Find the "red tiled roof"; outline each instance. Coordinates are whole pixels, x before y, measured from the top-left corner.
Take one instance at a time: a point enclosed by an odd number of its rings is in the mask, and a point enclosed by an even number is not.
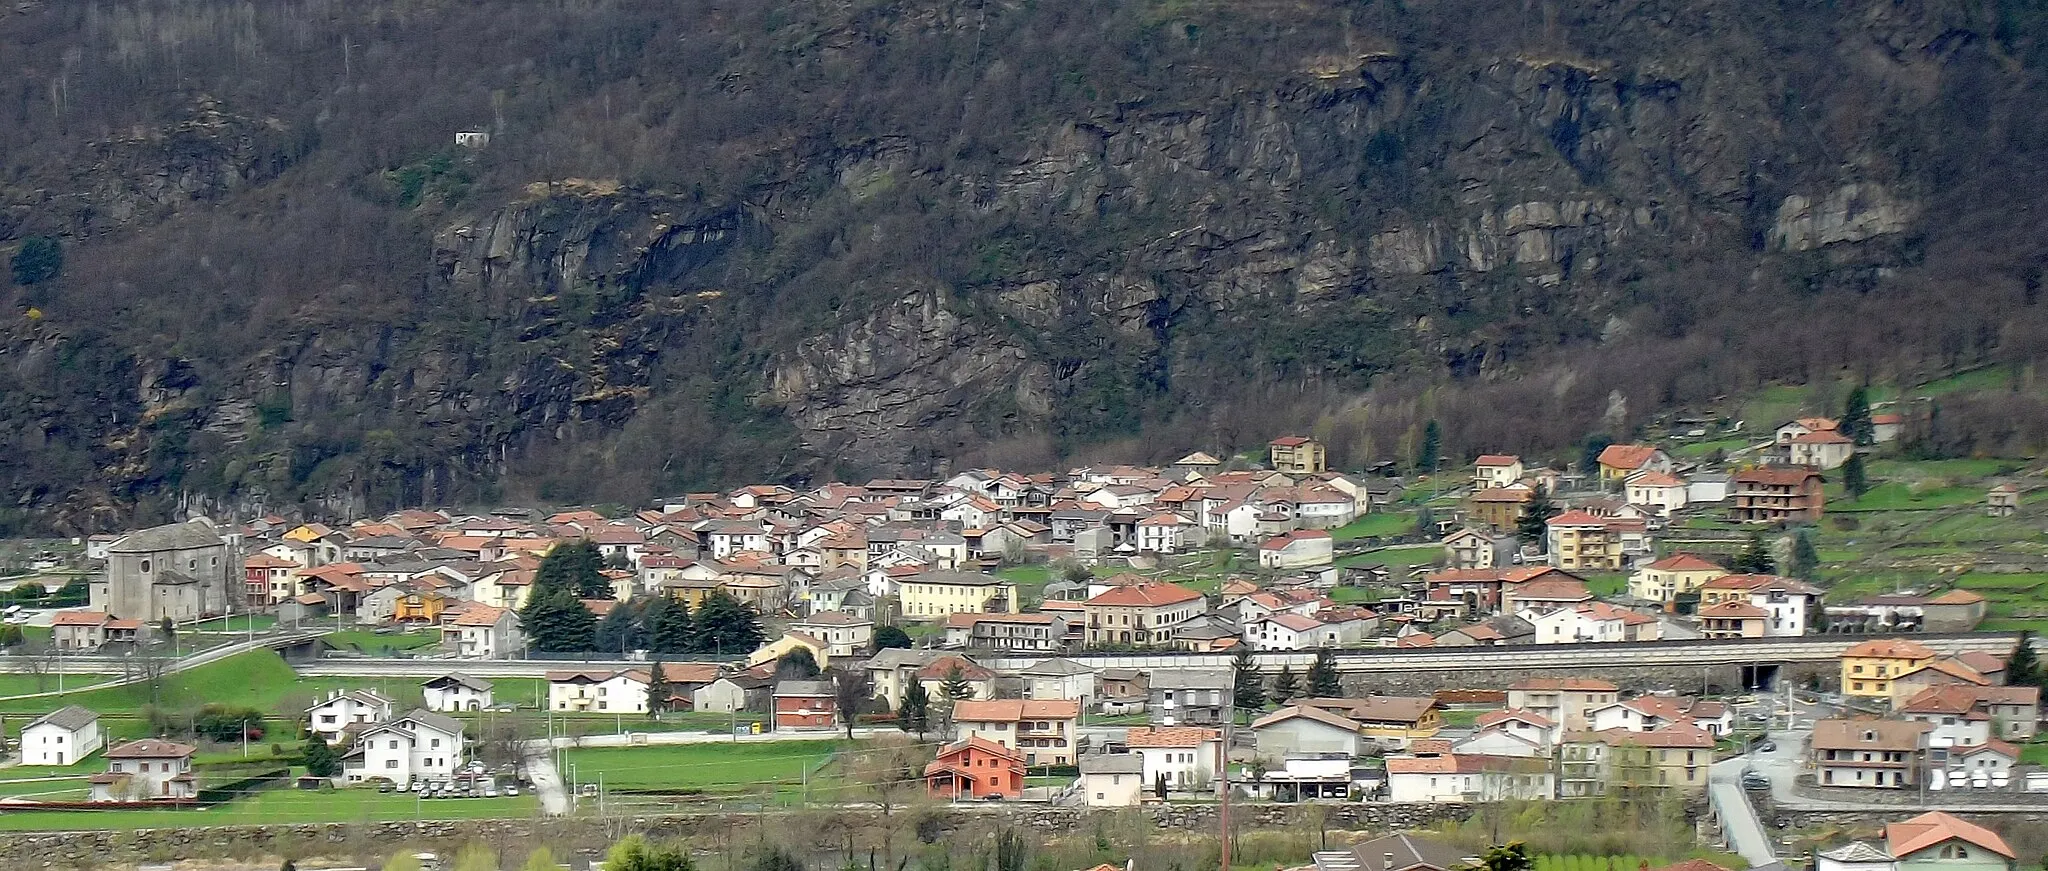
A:
[[[1704,571],[1727,571],[1723,567],[1691,554],[1677,553],[1654,562],[1645,567],[1651,570],[1681,572]]]
[[[1888,824],[1885,829],[1887,847],[1892,856],[1901,858],[1949,840],[1961,840],[1990,851],[2009,859],[2016,859],[2016,852],[1995,832],[1940,811],[1932,811],[1905,821]]]
[[[1078,700],[1056,700],[995,699],[991,700],[963,700],[954,703],[953,718],[956,722],[1013,722],[1030,719],[1073,719],[1079,717],[1081,704]]]
[[[1851,440],[1832,430],[1819,430],[1797,436],[1789,440],[1789,444],[1853,444]]]
[[[1212,729],[1182,726],[1178,727],[1134,727],[1129,730],[1126,737],[1126,745],[1132,747],[1195,748],[1207,742],[1220,740],[1220,732]]]
[[[1086,604],[1092,606],[1140,607],[1157,607],[1201,599],[1203,594],[1193,590],[1168,583],[1148,583],[1143,585],[1115,587],[1087,600]]]
[[[1596,460],[1600,465],[1620,469],[1631,470],[1640,468],[1652,458],[1659,450],[1655,446],[1614,444],[1603,449]]]
[[[1510,466],[1519,462],[1519,457],[1512,455],[1482,455],[1475,462],[1475,466]]]
[[[1546,524],[1550,526],[1605,526],[1609,521],[1605,518],[1598,517],[1582,510],[1573,509],[1564,512],[1547,519]]]
[[[1937,653],[1923,644],[1909,640],[1895,639],[1875,639],[1856,644],[1845,650],[1842,657],[1886,658],[1916,660],[1933,658]]]

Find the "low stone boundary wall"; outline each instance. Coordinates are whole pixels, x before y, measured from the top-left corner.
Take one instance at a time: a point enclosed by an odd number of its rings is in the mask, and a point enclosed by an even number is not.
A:
[[[829,849],[867,842],[867,835],[891,825],[878,810],[833,808],[781,812],[656,815],[599,818],[300,824],[48,833],[0,833],[0,868],[72,871],[188,859],[226,860],[265,857],[354,857],[365,860],[386,857],[402,847],[448,853],[474,841],[491,844],[513,854],[544,843],[558,854],[599,851],[626,834],[639,833],[660,840],[689,839],[701,850],[746,843],[756,825],[810,832],[819,847]],[[1009,825],[1045,833],[1084,832],[1096,819],[1121,813],[1145,815],[1157,828],[1212,832],[1217,826],[1217,805],[1155,804],[1120,810],[1024,806],[895,808],[893,824],[916,818],[918,831],[951,838]],[[1386,831],[1427,826],[1470,815],[1470,805],[1349,803],[1316,805],[1254,804],[1232,806],[1239,830],[1290,828],[1310,824],[1316,811],[1330,830]]]

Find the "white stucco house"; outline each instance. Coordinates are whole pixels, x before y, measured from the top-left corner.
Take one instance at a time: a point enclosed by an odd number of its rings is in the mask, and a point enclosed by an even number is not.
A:
[[[365,726],[389,720],[394,710],[394,702],[371,689],[336,690],[306,710],[307,732],[331,744],[339,741],[344,731],[351,726]]]
[[[99,750],[105,744],[97,713],[78,705],[68,705],[34,720],[21,729],[22,764],[34,766],[66,766],[75,764]]]
[[[442,713],[476,711],[493,706],[492,682],[455,672],[425,681],[422,686],[426,710]]]
[[[402,786],[418,778],[450,777],[465,762],[468,749],[462,723],[453,718],[423,710],[415,710],[398,719],[370,727],[359,734],[356,745],[343,759],[343,776],[350,782],[361,782],[374,778],[383,778]]]

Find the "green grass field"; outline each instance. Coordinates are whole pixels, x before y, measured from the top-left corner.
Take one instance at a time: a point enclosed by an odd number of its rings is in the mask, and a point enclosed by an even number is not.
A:
[[[274,615],[257,614],[239,616],[214,618],[178,627],[181,632],[244,633],[252,630],[262,632],[275,626],[277,621]]]
[[[1415,522],[1414,515],[1408,512],[1387,512],[1369,514],[1331,531],[1333,538],[1340,541],[1366,537],[1381,537],[1398,535],[1412,531]]]
[[[1411,567],[1429,565],[1439,562],[1445,553],[1441,545],[1434,544],[1423,544],[1390,547],[1369,551],[1340,559],[1336,563],[1341,567],[1380,564],[1386,565],[1394,581],[1404,581]]]
[[[220,805],[205,808],[153,810],[0,811],[0,831],[63,831],[295,823],[473,819],[538,817],[538,799],[528,794],[515,798],[416,799],[413,795],[358,789],[307,791],[272,789]]]
[[[1583,572],[1579,574],[1585,579],[1588,589],[1597,597],[1610,597],[1620,595],[1627,590],[1628,574],[1619,572]]]
[[[314,695],[331,690],[365,687],[378,689],[403,704],[416,703],[420,697],[416,679],[327,678],[301,678],[273,651],[253,651],[164,677],[158,699],[164,705],[215,703],[253,707],[270,712],[295,714],[298,701],[309,703]],[[68,704],[79,704],[104,714],[138,712],[151,703],[150,688],[144,684],[133,684],[30,699],[0,702],[0,712],[10,716],[42,714]]]
[[[727,794],[755,792],[766,786],[781,788],[801,785],[806,771],[815,772],[844,742],[819,740],[572,749],[565,752],[565,765],[573,765],[577,782],[597,783],[601,774],[606,789],[655,789]]]
[[[0,674],[0,697],[58,691],[58,675],[53,673],[41,677],[24,674]],[[62,676],[65,690],[118,679],[118,675],[95,673],[67,673]]]
[[[439,644],[439,636],[435,632],[427,631],[381,634],[368,630],[342,630],[322,636],[323,640],[338,649],[349,649],[370,655],[394,654],[432,648]]]

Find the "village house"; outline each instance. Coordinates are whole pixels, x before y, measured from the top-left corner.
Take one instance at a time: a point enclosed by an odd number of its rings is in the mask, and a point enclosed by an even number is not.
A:
[[[832,682],[824,680],[782,680],[775,684],[773,692],[773,726],[776,731],[828,731],[838,727],[836,700]]]
[[[1258,555],[1259,566],[1269,569],[1289,569],[1330,564],[1334,557],[1334,540],[1329,532],[1322,530],[1301,529],[1284,532],[1267,539],[1260,544]]]
[[[1973,591],[1959,588],[1950,590],[1926,600],[1922,607],[1923,620],[1922,625],[1923,631],[1934,632],[1965,632],[1975,630],[1988,614],[1988,599]]]
[[[1817,431],[1793,437],[1785,445],[1787,459],[1791,465],[1807,466],[1825,470],[1835,469],[1843,465],[1854,452],[1854,442],[1836,431]]]
[[[1518,487],[1493,487],[1476,491],[1466,498],[1465,505],[1468,519],[1483,524],[1494,530],[1511,531],[1515,529],[1534,498],[1533,489]]]
[[[1729,600],[1701,607],[1697,613],[1698,629],[1701,637],[1708,639],[1744,638],[1764,638],[1769,616],[1765,610],[1740,600]]]
[[[1529,621],[1535,628],[1534,642],[1539,644],[1650,641],[1659,638],[1659,624],[1655,617],[1620,608],[1603,602],[1593,601],[1541,614],[1531,611],[1518,615]]]
[[[741,711],[766,712],[770,705],[774,680],[771,676],[741,672],[717,677],[691,692],[691,709],[699,712],[734,713]]]
[[[1519,543],[1514,536],[1494,533],[1466,527],[1450,533],[1442,540],[1448,566],[1454,569],[1487,569],[1504,568],[1510,565]]]
[[[385,721],[393,715],[395,703],[374,690],[368,689],[336,690],[307,709],[304,715],[308,733],[331,744],[339,742],[345,731]]]
[[[1623,489],[1627,502],[1632,505],[1641,506],[1657,517],[1669,517],[1688,505],[1689,488],[1685,481],[1665,473],[1652,471],[1639,474],[1626,480]]]
[[[1498,733],[1526,743],[1540,754],[1547,756],[1561,738],[1562,730],[1556,721],[1531,711],[1512,709],[1504,709],[1483,713],[1473,722],[1477,734]]]
[[[1865,719],[1824,719],[1816,722],[1809,742],[1808,763],[1815,771],[1815,782],[1822,786],[1903,789],[1919,786],[1922,759],[1931,727],[1925,722]]]
[[[1707,609],[1738,603],[1762,613],[1761,637],[1796,637],[1805,633],[1821,599],[1821,590],[1799,580],[1772,575],[1723,574],[1699,586],[1702,620]],[[1749,634],[1729,637],[1757,637]],[[1741,613],[1749,613],[1747,609],[1736,609]]]
[[[945,634],[944,642],[947,648],[985,650],[1002,653],[1049,653],[1061,650],[1065,645],[1069,623],[1067,616],[1050,613],[993,614],[956,613],[947,616],[943,623]]]
[[[1546,520],[1547,550],[1550,565],[1564,570],[1619,571],[1625,569],[1625,557],[1622,539],[1618,533],[1609,529],[1610,521],[1581,510],[1568,510]]]
[[[1657,447],[1645,445],[1616,444],[1607,446],[1598,456],[1599,480],[1603,485],[1618,486],[1634,475],[1646,472],[1669,474],[1674,471],[1674,463],[1669,455]]]
[[[980,738],[1014,750],[1021,754],[1026,765],[1069,765],[1079,756],[1081,702],[1069,700],[988,699],[955,701],[952,716],[956,739]]]
[[[1386,758],[1388,801],[1408,803],[1471,803],[1546,800],[1554,796],[1554,776],[1547,760],[1518,757],[1443,754],[1427,756],[1395,756]]]
[[[68,705],[31,721],[22,728],[20,734],[21,764],[32,766],[69,766],[84,760],[103,746],[104,740],[97,713],[77,705]]]
[[[1365,750],[1361,724],[1332,711],[1309,704],[1292,704],[1251,722],[1259,756],[1269,760],[1281,760],[1290,756],[1327,753],[1343,754],[1347,758],[1363,755]]]
[[[1845,696],[1890,700],[1894,697],[1890,681],[1927,666],[1938,656],[1932,649],[1911,640],[1875,639],[1856,644],[1845,650],[1841,656],[1840,687]]]
[[[907,576],[899,580],[897,594],[903,616],[910,619],[936,620],[955,613],[1019,613],[1021,609],[1014,583],[992,575],[949,571],[931,571]]]
[[[647,714],[649,677],[648,672],[632,669],[615,671],[589,671],[567,670],[545,672],[548,683],[548,709],[552,711],[633,714]]]
[[[108,750],[105,755],[108,762],[107,771],[89,777],[89,799],[96,802],[159,800],[189,800],[197,797],[198,789],[192,763],[197,748],[192,745],[150,738],[123,743]]]
[[[1525,470],[1520,458],[1512,455],[1482,455],[1475,462],[1475,469],[1472,481],[1473,489],[1499,488],[1511,485],[1520,481]]]
[[[1149,676],[1146,707],[1150,722],[1159,726],[1214,725],[1223,724],[1232,686],[1232,676],[1224,671],[1170,670],[1154,670]]]
[[[925,766],[923,773],[927,791],[931,797],[950,800],[1017,799],[1022,795],[1025,779],[1025,761],[1012,749],[980,737],[969,737],[941,748],[934,760]]]
[[[1526,711],[1562,725],[1566,731],[1584,731],[1589,729],[1589,714],[1595,708],[1614,703],[1618,698],[1618,687],[1609,681],[1581,678],[1543,678],[1522,680],[1508,688],[1507,708]]]
[[[1216,730],[1191,726],[1133,727],[1127,731],[1125,743],[1132,753],[1141,756],[1144,781],[1149,785],[1164,781],[1170,792],[1209,792],[1223,762],[1221,733]]]
[[[1560,743],[1558,797],[1569,798],[1602,795],[1615,788],[1664,787],[1696,792],[1705,788],[1715,752],[1715,736],[1694,726],[1679,724],[1647,731],[1618,730],[1566,732]]]
[[[1337,714],[1359,725],[1360,735],[1384,748],[1399,750],[1407,749],[1415,742],[1435,737],[1442,726],[1442,717],[1435,699],[1429,697],[1370,696],[1363,698],[1306,698],[1298,700],[1297,704],[1315,707]]]
[[[1999,517],[2010,516],[2018,512],[2021,499],[2018,487],[2008,482],[1996,485],[1988,491],[1986,500],[1987,512],[1990,516]]]
[[[115,618],[101,611],[61,611],[52,616],[52,641],[58,649],[68,651],[94,651],[110,643],[133,643],[139,640],[143,627],[142,620]]]
[[[821,641],[826,645],[828,657],[836,659],[856,658],[867,654],[873,642],[874,624],[872,620],[843,612],[822,612],[792,621],[789,625],[790,630]]]
[[[442,647],[460,659],[496,659],[510,657],[523,651],[525,642],[517,614],[513,610],[471,602],[444,613],[441,627]]]
[[[295,560],[279,558],[265,553],[256,553],[244,558],[245,601],[253,608],[273,605],[290,596],[292,574],[302,566]]]
[[[1738,522],[1783,524],[1788,523],[1818,523],[1824,514],[1825,496],[1822,490],[1823,480],[1818,471],[1807,467],[1783,466],[1765,466],[1737,472],[1731,479],[1731,501],[1728,518]]]
[[[1940,811],[1933,811],[1885,826],[1885,853],[1895,864],[1889,871],[2014,871],[2017,857],[2015,850],[1995,832]]]
[[[1091,699],[1100,698],[1099,674],[1095,668],[1070,660],[1058,657],[1043,660],[1016,673],[1023,682],[1022,694],[1025,699],[1042,700],[1059,699],[1080,701],[1085,708]]]
[[[1172,627],[1206,611],[1206,601],[1199,592],[1172,584],[1161,583],[1114,587],[1092,596],[1084,602],[1086,644],[1158,645],[1170,641]]]
[[[1326,448],[1322,443],[1312,438],[1297,436],[1284,436],[1268,442],[1270,463],[1274,470],[1291,475],[1311,475],[1325,471],[1327,464]]]
[[[1092,807],[1128,807],[1140,804],[1149,785],[1144,779],[1144,761],[1142,755],[1134,753],[1091,753],[1083,756],[1079,764],[1080,776],[1080,793],[1084,805]]]
[[[349,782],[358,783],[373,779],[385,779],[401,787],[418,779],[451,777],[465,762],[469,751],[463,724],[457,719],[423,710],[414,710],[401,718],[367,728],[358,735],[355,746],[342,759],[343,777]]]
[[[455,672],[426,680],[422,685],[424,702],[427,710],[438,713],[475,712],[493,706],[492,682]]]

